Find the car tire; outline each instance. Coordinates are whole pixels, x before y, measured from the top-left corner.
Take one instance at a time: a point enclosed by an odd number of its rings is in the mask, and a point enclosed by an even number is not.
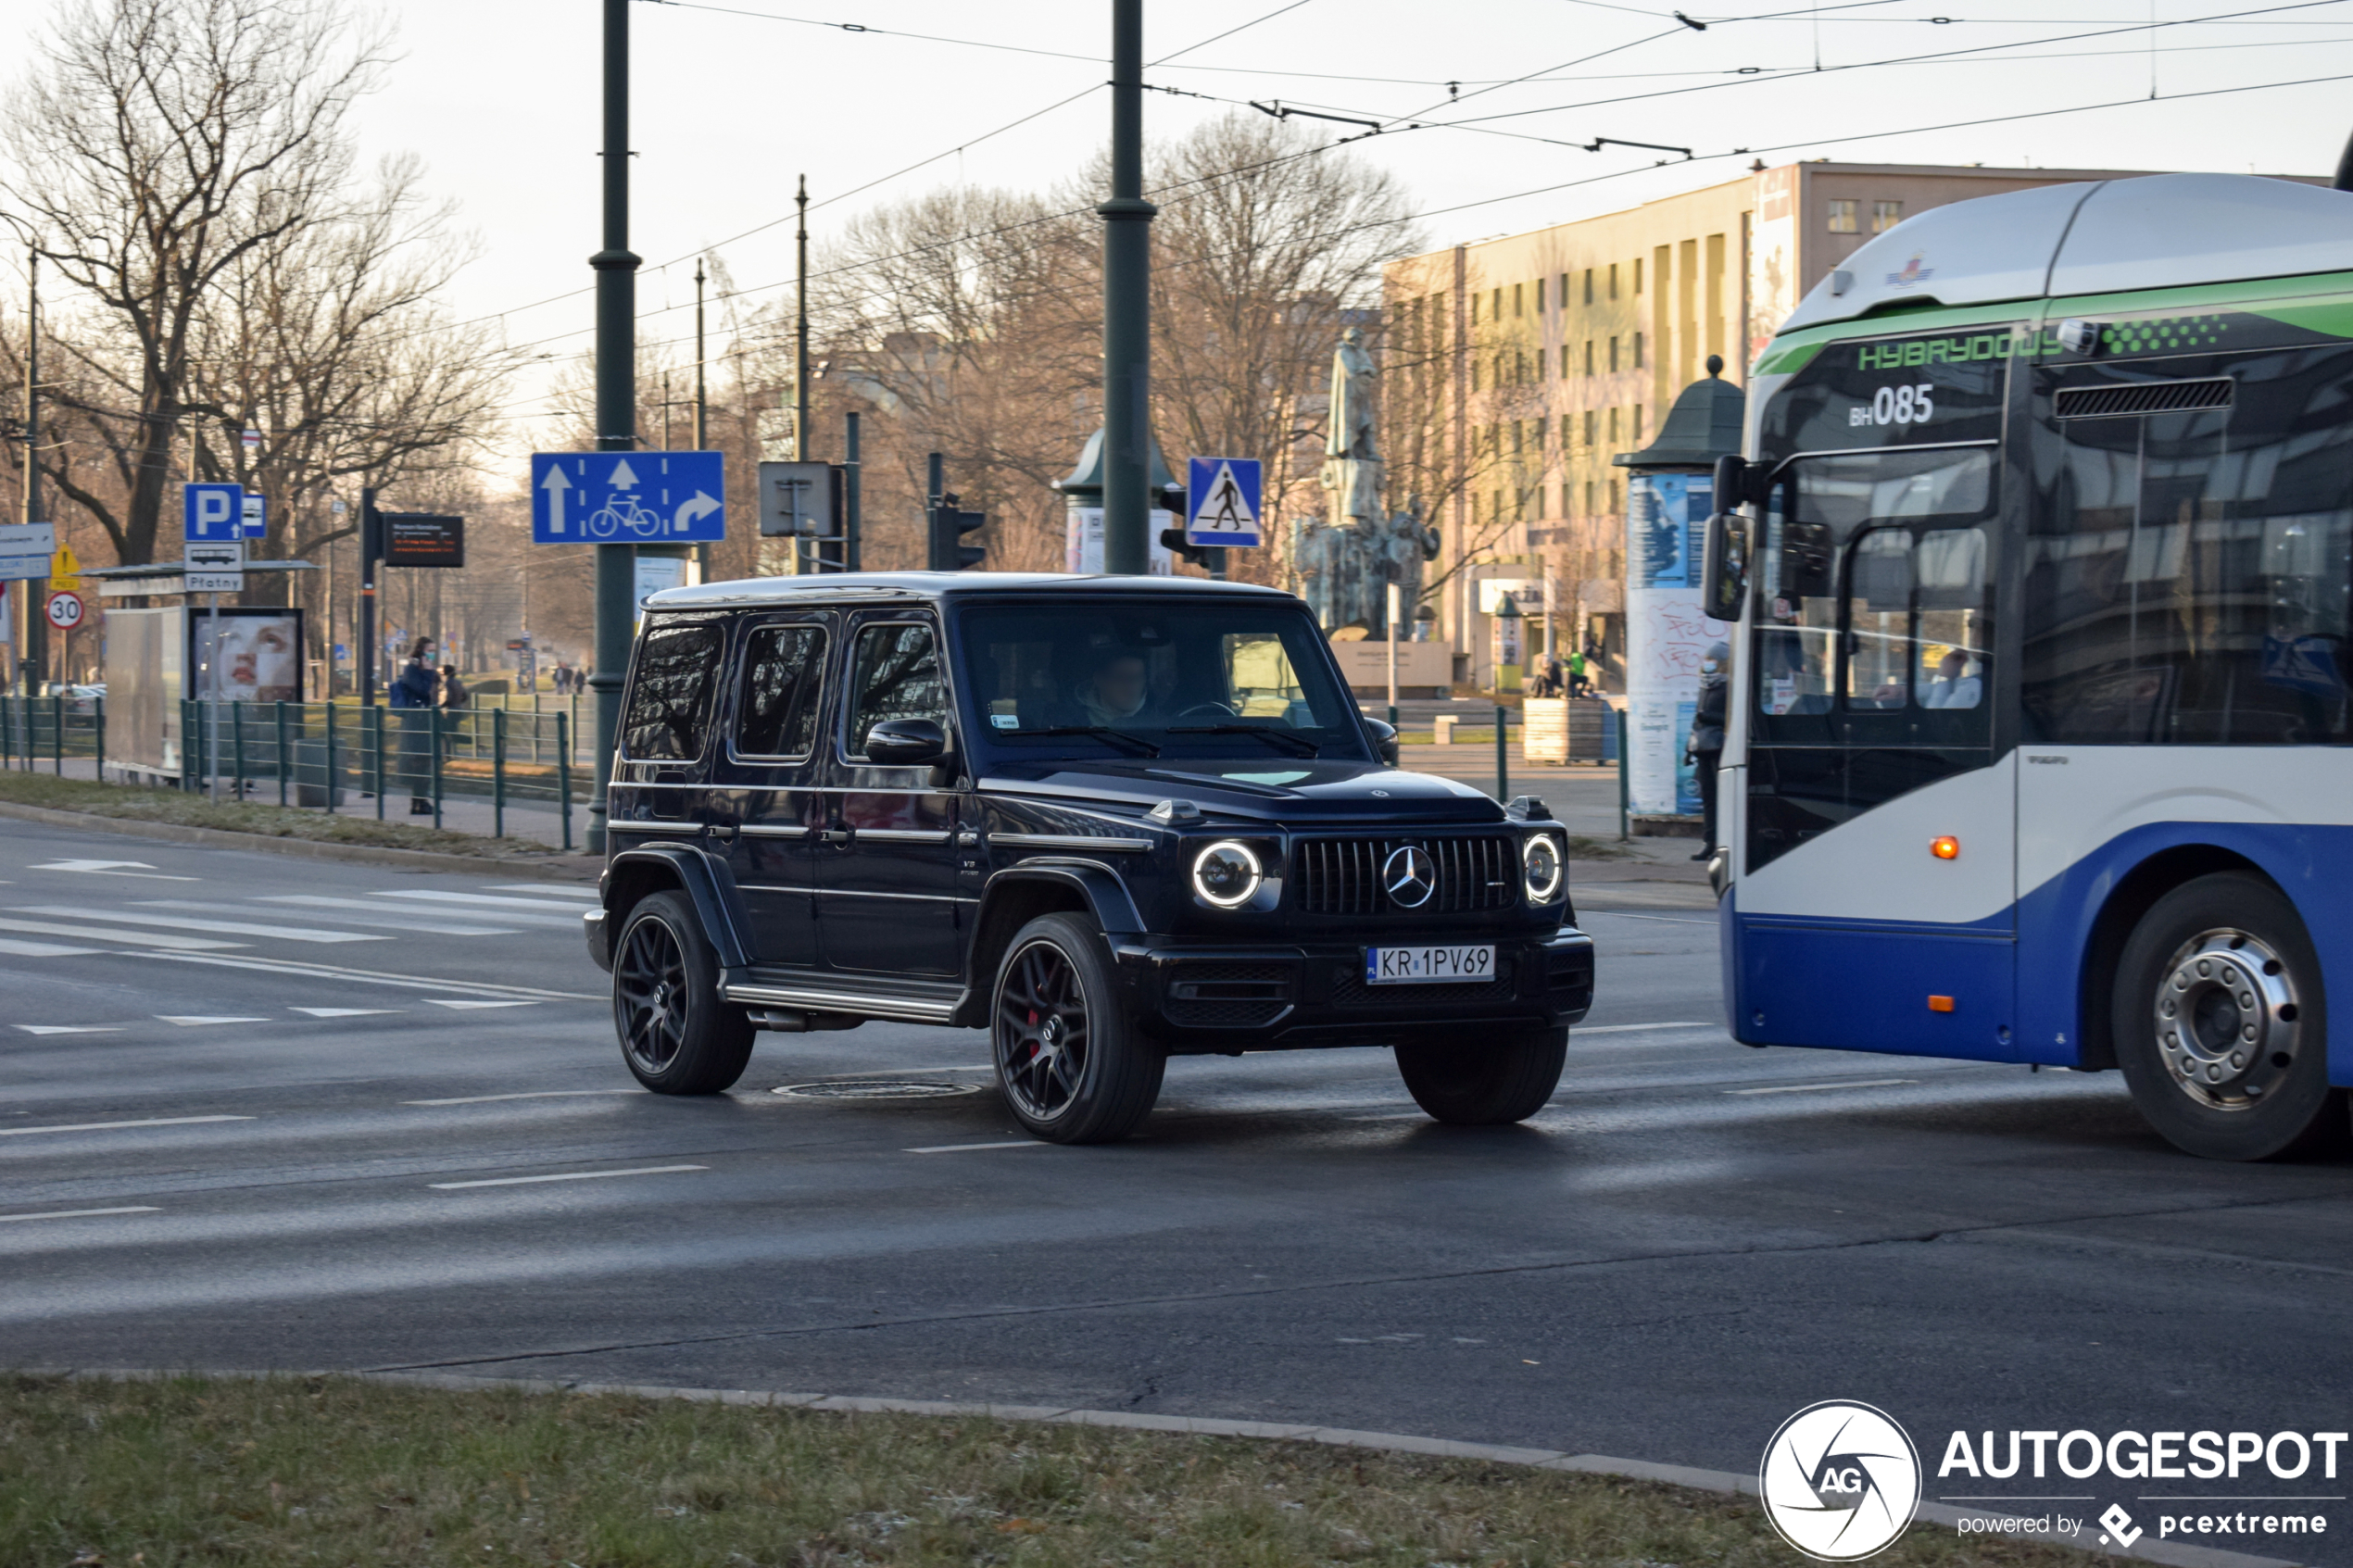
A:
[[[2115,1057],[2143,1117],[2176,1148],[2203,1158],[2244,1161],[2280,1159],[2313,1152],[2343,1137],[2347,1121],[2346,1094],[2328,1085],[2326,1009],[2319,957],[2293,904],[2271,883],[2251,873],[2233,872],[2201,876],[2165,894],[2140,919],[2120,956],[2110,1002]]]
[[[1067,1144],[1113,1142],[1128,1136],[1155,1103],[1164,1072],[1166,1055],[1144,1039],[1119,1002],[1107,949],[1098,927],[1077,915],[1054,912],[1028,922],[1007,946],[990,997],[992,1057],[1000,1092],[1013,1114],[1033,1136]]]
[[[1465,1044],[1455,1041],[1401,1044],[1394,1052],[1400,1073],[1416,1102],[1435,1120],[1454,1125],[1491,1125],[1521,1122],[1544,1108],[1556,1088],[1565,1064],[1568,1030],[1565,1027],[1539,1027],[1508,1032],[1494,1044]]]
[[[656,1094],[705,1095],[725,1091],[740,1077],[749,1059],[756,1033],[744,1008],[725,1002],[719,990],[719,963],[686,896],[666,890],[645,897],[632,908],[613,949],[612,980],[616,1028],[626,1065],[640,1084]]]

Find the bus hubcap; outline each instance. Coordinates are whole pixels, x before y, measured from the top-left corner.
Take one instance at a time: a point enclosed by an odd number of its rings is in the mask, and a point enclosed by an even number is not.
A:
[[[2193,1101],[2218,1110],[2247,1110],[2276,1090],[2293,1063],[2297,1041],[2299,1010],[2292,976],[2284,960],[2263,941],[2244,932],[2225,929],[2205,932],[2178,949],[2168,967],[2155,1003],[2155,1022],[2160,1053],[2174,1082]]]

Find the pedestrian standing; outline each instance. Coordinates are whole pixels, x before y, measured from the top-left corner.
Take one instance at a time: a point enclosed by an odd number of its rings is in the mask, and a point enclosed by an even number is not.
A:
[[[420,637],[414,642],[409,657],[389,692],[389,707],[400,710],[398,721],[401,732],[399,770],[410,779],[410,815],[432,815],[434,807],[429,797],[418,792],[426,770],[439,679],[431,661],[433,647],[430,639]]]
[[[470,692],[459,678],[458,671],[453,665],[445,664],[440,667],[441,685],[441,706],[446,709],[462,709],[468,705]]]
[[[1717,849],[1718,775],[1727,717],[1729,646],[1719,641],[1707,649],[1702,661],[1700,687],[1686,754],[1695,767],[1703,805],[1703,847],[1690,859],[1705,861]]]

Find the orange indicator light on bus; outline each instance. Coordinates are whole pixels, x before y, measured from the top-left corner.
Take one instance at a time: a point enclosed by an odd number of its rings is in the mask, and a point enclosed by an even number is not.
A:
[[[1942,1013],[1949,1013],[1955,1010],[1955,998],[1949,996],[1931,995],[1928,998],[1928,1006],[1930,1010]]]
[[[1931,851],[1935,858],[1949,860],[1957,859],[1960,852],[1959,839],[1952,835],[1940,835],[1931,841]]]

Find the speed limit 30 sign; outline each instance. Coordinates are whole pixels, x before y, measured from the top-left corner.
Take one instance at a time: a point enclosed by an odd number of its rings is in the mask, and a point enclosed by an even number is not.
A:
[[[78,627],[83,621],[86,611],[82,597],[72,592],[61,591],[50,594],[46,602],[46,617],[51,625],[61,630],[69,631]]]

